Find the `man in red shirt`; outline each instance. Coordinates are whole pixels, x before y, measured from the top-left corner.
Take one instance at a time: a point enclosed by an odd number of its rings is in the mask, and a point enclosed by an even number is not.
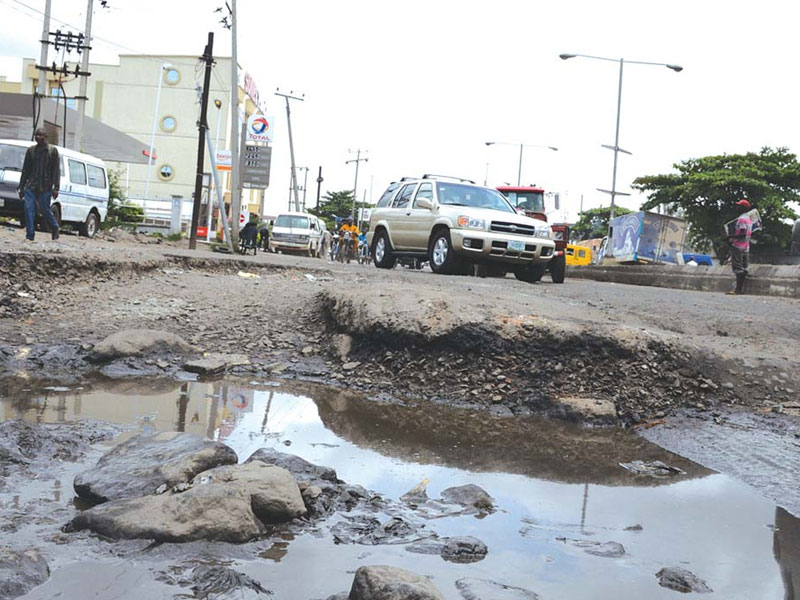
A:
[[[744,284],[748,273],[750,240],[752,233],[753,224],[750,218],[749,213],[751,206],[750,202],[746,199],[741,199],[735,205],[740,206],[747,212],[742,213],[737,219],[733,227],[733,234],[727,237],[731,245],[731,265],[736,278],[736,284],[734,289],[728,292],[728,294],[739,295],[744,293]]]

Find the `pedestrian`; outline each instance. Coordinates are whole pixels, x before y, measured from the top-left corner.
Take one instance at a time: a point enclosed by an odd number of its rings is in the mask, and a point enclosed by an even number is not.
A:
[[[732,269],[736,279],[735,288],[726,293],[733,295],[739,295],[744,293],[744,284],[748,273],[750,240],[752,233],[753,224],[750,217],[751,203],[744,198],[735,203],[746,211],[739,216],[732,225],[732,231],[728,231],[728,239],[731,246],[731,261]]]
[[[25,155],[18,191],[20,199],[24,200],[24,209],[26,225],[26,240],[34,241],[35,226],[37,210],[43,215],[46,224],[50,226],[52,239],[56,241],[59,237],[59,226],[51,211],[51,201],[58,198],[60,182],[60,158],[56,146],[48,144],[46,129],[38,128],[34,135],[36,144],[28,148]]]
[[[259,233],[260,237],[260,241],[263,252],[269,252],[269,226],[267,221],[261,223]]]
[[[328,257],[331,249],[331,245],[332,235],[330,231],[326,227],[322,232],[320,246],[320,257]]]

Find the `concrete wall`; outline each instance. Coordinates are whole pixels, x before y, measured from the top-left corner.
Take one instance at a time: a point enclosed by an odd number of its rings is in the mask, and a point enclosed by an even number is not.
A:
[[[611,266],[588,266],[582,267],[568,266],[567,278],[580,278],[619,283],[715,292],[725,292],[731,289],[734,283],[734,277],[730,266],[701,267],[662,265],[615,265]],[[766,295],[800,298],[800,266],[790,265],[750,265],[750,274],[745,285],[745,294]]]

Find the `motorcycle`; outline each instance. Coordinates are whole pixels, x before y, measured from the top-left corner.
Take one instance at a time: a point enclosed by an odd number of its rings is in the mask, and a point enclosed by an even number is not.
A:
[[[355,255],[353,243],[353,237],[351,232],[347,231],[341,236],[337,253],[338,262],[346,262],[349,264],[351,260]]]
[[[359,264],[365,264],[369,261],[369,256],[368,247],[365,241],[359,240],[357,259]]]

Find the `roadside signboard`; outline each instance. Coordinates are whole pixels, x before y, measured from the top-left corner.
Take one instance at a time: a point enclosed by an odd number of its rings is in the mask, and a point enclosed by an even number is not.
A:
[[[266,143],[271,143],[273,140],[273,132],[274,124],[273,117],[260,114],[253,114],[248,118],[245,130],[246,134],[245,141],[248,143],[255,143],[259,142]]]
[[[246,188],[251,188],[266,189],[269,184],[270,169],[272,148],[266,146],[244,145],[242,149],[240,160],[240,169],[241,185]]]
[[[228,150],[217,150],[215,153],[216,169],[219,171],[226,171],[230,172],[232,169],[232,151]]]

